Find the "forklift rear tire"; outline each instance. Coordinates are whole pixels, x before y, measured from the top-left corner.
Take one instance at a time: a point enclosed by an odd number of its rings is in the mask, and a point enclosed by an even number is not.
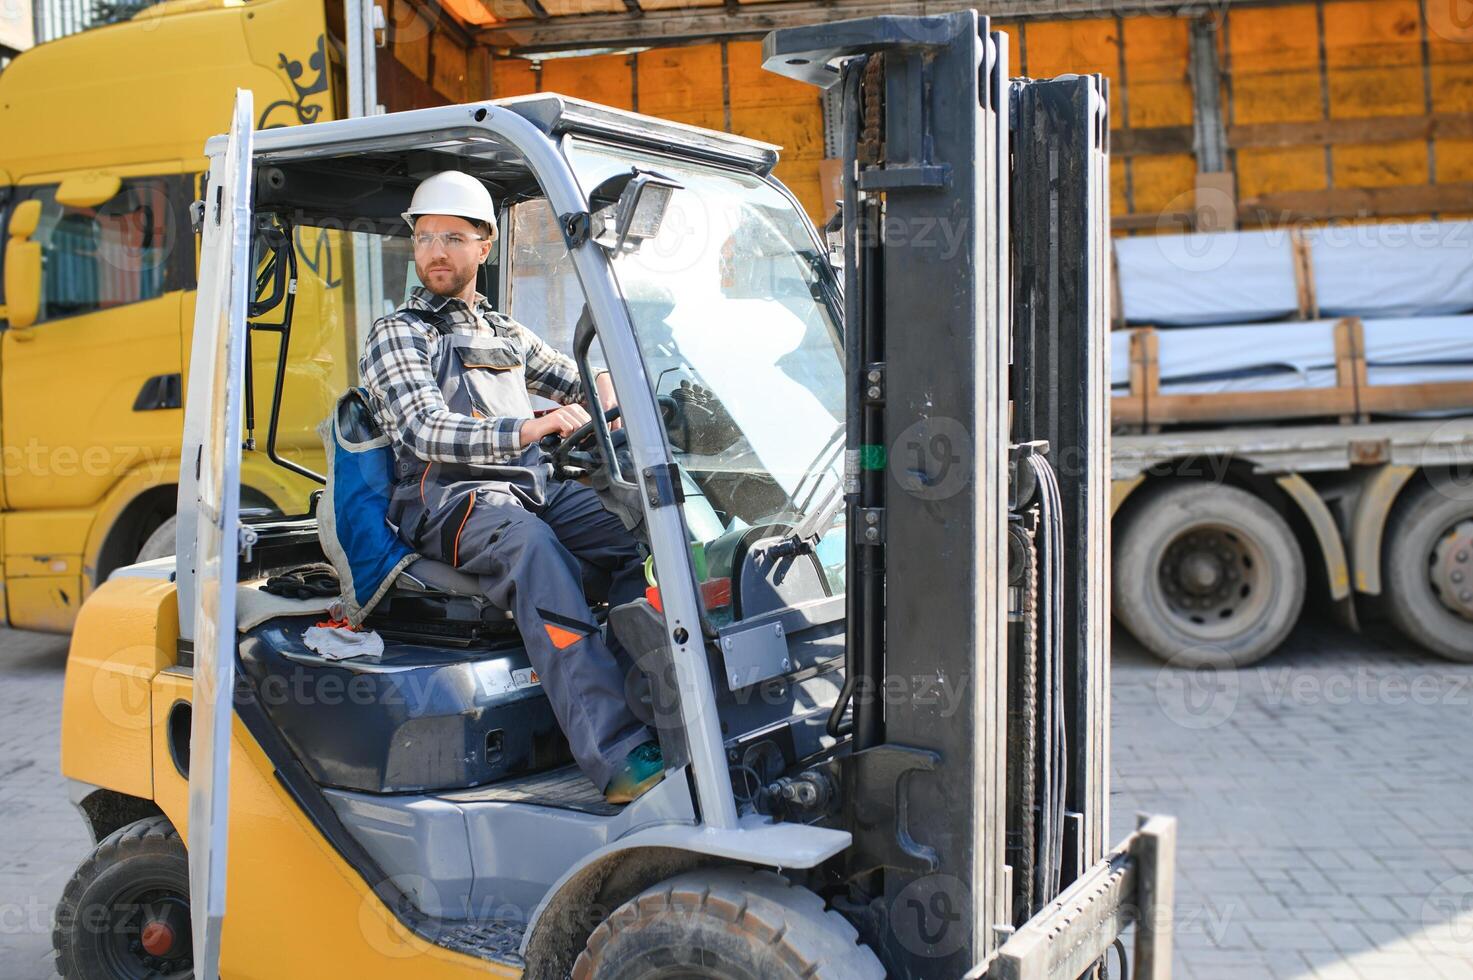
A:
[[[636,980],[640,978],[696,976],[713,980],[880,980],[886,975],[873,951],[859,943],[856,929],[837,912],[826,911],[822,898],[770,871],[732,868],[685,873],[649,888],[621,906],[593,932],[572,970],[573,980]]]
[[[1430,652],[1447,659],[1466,663],[1473,662],[1473,553],[1473,502],[1440,492],[1430,483],[1423,482],[1399,502],[1386,528],[1383,570],[1386,613],[1401,633]]]
[[[179,834],[165,816],[152,816],[124,826],[103,839],[80,866],[67,885],[57,906],[53,936],[57,973],[67,980],[129,980],[146,977],[187,979],[193,972],[189,911],[189,878],[187,852]]]
[[[1152,653],[1170,665],[1190,669],[1234,669],[1254,663],[1277,648],[1295,625],[1304,601],[1306,577],[1303,554],[1287,521],[1264,501],[1239,487],[1192,482],[1167,485],[1139,500],[1113,529],[1115,544],[1111,573],[1114,613],[1124,627]]]

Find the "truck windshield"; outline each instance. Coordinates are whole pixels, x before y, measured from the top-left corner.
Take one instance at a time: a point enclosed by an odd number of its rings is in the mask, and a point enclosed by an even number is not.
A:
[[[832,295],[832,275],[800,212],[789,197],[757,176],[573,138],[565,145],[569,160],[587,193],[611,176],[637,168],[658,173],[679,183],[658,234],[634,253],[617,256],[614,265],[646,366],[666,410],[679,412],[670,440],[678,463],[700,488],[721,526],[703,526],[686,507],[692,534],[708,547],[717,538],[749,526],[795,523],[805,516],[832,511],[839,492],[843,450],[844,382],[840,337],[826,297]],[[843,530],[829,523],[818,550],[834,592],[843,590]]]

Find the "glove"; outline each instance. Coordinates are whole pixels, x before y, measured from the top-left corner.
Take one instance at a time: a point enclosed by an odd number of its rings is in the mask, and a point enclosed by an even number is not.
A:
[[[709,389],[685,380],[669,395],[677,408],[668,427],[671,443],[685,453],[699,455],[716,455],[731,447],[740,437],[740,432],[722,403]]]

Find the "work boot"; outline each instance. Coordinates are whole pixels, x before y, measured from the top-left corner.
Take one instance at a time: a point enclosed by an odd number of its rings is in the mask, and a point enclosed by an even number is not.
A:
[[[657,742],[652,740],[639,745],[628,754],[622,766],[604,790],[607,803],[621,804],[633,801],[661,781],[664,775],[664,768],[662,752]]]

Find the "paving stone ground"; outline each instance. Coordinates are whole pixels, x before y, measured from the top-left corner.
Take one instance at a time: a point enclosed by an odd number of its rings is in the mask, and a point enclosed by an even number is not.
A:
[[[1180,822],[1175,976],[1187,980],[1272,977],[1347,980],[1473,978],[1473,786],[1464,747],[1473,744],[1473,667],[1436,660],[1390,632],[1359,636],[1322,623],[1307,623],[1266,662],[1234,673],[1184,673],[1164,668],[1118,634],[1113,662],[1113,828],[1118,838],[1130,830],[1137,809],[1176,814]]]
[[[1113,840],[1129,831],[1138,810],[1174,813],[1180,820],[1175,976],[1184,980],[1319,978],[1338,980],[1473,978],[1473,779],[1468,778],[1467,747],[1473,744],[1473,666],[1450,665],[1419,653],[1390,633],[1361,637],[1324,623],[1309,623],[1264,664],[1232,674],[1191,674],[1165,670],[1119,635],[1114,660]],[[50,920],[55,900],[91,843],[57,770],[65,638],[0,630],[0,980],[51,979]]]
[[[54,977],[51,949],[51,915],[56,902],[73,871],[90,849],[91,841],[84,820],[68,800],[66,785],[59,773],[60,705],[68,637],[0,630],[0,978],[7,980],[35,980]]]

